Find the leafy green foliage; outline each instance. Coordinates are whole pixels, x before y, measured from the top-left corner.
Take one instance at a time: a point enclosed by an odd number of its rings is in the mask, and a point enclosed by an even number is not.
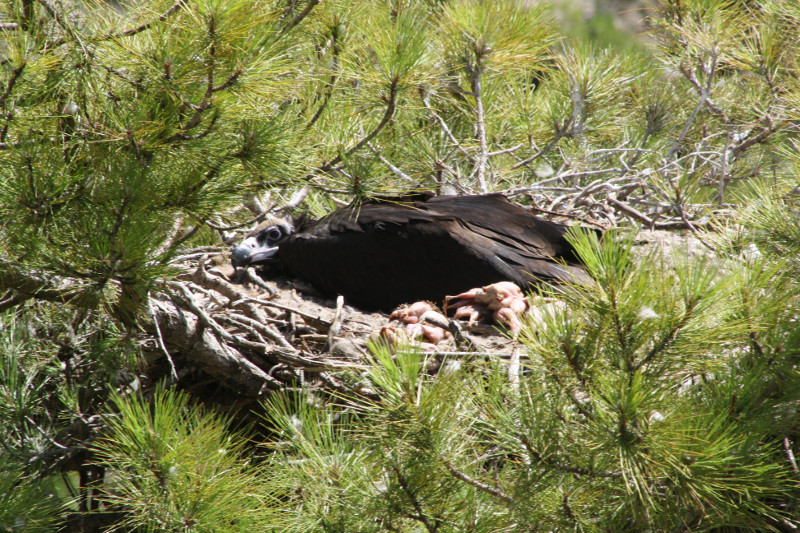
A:
[[[289,400],[277,398],[267,403],[269,420],[276,433],[269,470],[273,473],[269,485],[276,494],[286,494],[284,528],[289,531],[359,531],[412,530],[427,528],[464,529],[472,522],[487,520],[478,515],[503,512],[469,486],[462,484],[447,474],[443,459],[464,460],[462,453],[469,454],[469,440],[461,440],[466,420],[457,413],[467,405],[461,396],[460,373],[440,374],[435,381],[422,371],[424,356],[418,352],[401,352],[395,360],[386,349],[377,349],[369,374],[369,382],[380,401],[349,404],[343,407],[318,405],[312,398],[301,396]]]
[[[647,13],[658,50],[616,50],[581,37],[591,32],[559,30],[548,4],[510,0],[198,1],[151,0],[139,2],[16,0],[3,4],[0,25],[0,305],[0,444],[0,528],[47,528],[65,498],[42,498],[55,476],[80,471],[75,508],[85,512],[102,502],[118,529],[218,531],[272,528],[303,531],[493,531],[516,528],[595,531],[792,529],[797,512],[798,292],[800,237],[797,221],[800,13],[797,1],[661,0]],[[348,376],[365,395],[275,394],[265,402],[271,435],[265,471],[246,462],[254,447],[228,431],[227,420],[194,407],[185,395],[159,391],[151,401],[109,394],[148,383],[144,351],[170,353],[153,322],[152,295],[168,293],[181,256],[194,245],[215,245],[294,199],[317,216],[343,201],[418,188],[469,193],[498,190],[539,210],[560,212],[603,226],[624,226],[627,218],[651,228],[687,229],[716,248],[707,258],[640,256],[623,231],[599,241],[576,234],[576,244],[598,284],[557,295],[566,302],[529,323],[519,341],[524,370],[515,377],[511,363],[481,360],[445,361],[435,374],[422,354],[376,347],[364,375]],[[109,483],[86,477],[106,467]],[[243,197],[261,209],[241,210]]]
[[[264,516],[260,511],[264,498],[259,489],[262,483],[257,471],[241,456],[246,440],[229,434],[226,420],[190,404],[187,395],[168,391],[156,391],[151,403],[139,398],[113,397],[117,412],[108,421],[108,435],[93,446],[100,465],[106,468],[112,480],[107,486],[104,501],[111,509],[119,508],[127,511],[120,528],[140,528],[147,531],[248,531],[263,525]]]
[[[54,423],[41,400],[49,395],[52,369],[48,367],[46,358],[36,356],[37,343],[25,326],[24,321],[12,316],[4,316],[0,322],[0,415],[0,424],[4,429],[0,442],[4,451],[0,454],[0,531],[51,531],[58,521],[61,508],[66,502],[57,498],[53,492],[51,480],[38,478],[36,474],[25,468],[26,463],[36,461],[41,465],[51,444],[49,437]]]
[[[254,83],[250,98],[276,97],[281,78],[288,73],[285,45],[276,39],[275,15],[248,2],[203,2],[176,11],[174,23],[119,31],[117,13],[86,5],[100,16],[58,18],[52,22],[75,40],[73,47],[63,41],[48,47],[45,33],[37,44],[28,44],[28,32],[7,35],[15,51],[12,81],[3,103],[9,122],[3,132],[3,172],[0,189],[0,212],[5,228],[16,227],[21,231],[4,231],[4,250],[18,265],[3,262],[0,268],[10,287],[24,285],[15,271],[20,262],[29,270],[71,279],[69,294],[88,307],[103,305],[128,323],[158,280],[175,273],[166,265],[182,241],[182,220],[201,221],[212,217],[253,186],[253,162],[261,173],[281,160],[254,147],[271,145],[269,124],[252,127],[247,120],[255,115],[252,103],[241,96]],[[128,23],[152,18],[157,4],[128,12]]]
[[[446,33],[444,45],[448,58],[455,63],[463,63],[467,73],[477,73],[490,70],[502,71],[506,74],[513,69],[524,71],[540,66],[543,61],[549,57],[549,47],[555,39],[551,24],[546,18],[542,4],[526,9],[515,2],[504,1],[494,2],[471,1],[448,3],[443,7],[440,24]]]
[[[698,530],[767,530],[779,523],[792,510],[781,502],[793,501],[800,487],[784,452],[783,438],[797,438],[797,372],[784,365],[797,358],[797,347],[767,354],[768,347],[753,342],[766,333],[764,326],[742,319],[744,309],[786,309],[786,299],[798,303],[798,289],[767,287],[775,274],[754,279],[746,266],[722,281],[704,259],[671,263],[647,256],[651,269],[635,268],[631,241],[608,235],[600,244],[592,234],[575,235],[580,252],[599,283],[566,291],[564,308],[551,308],[522,332],[528,358],[517,384],[507,379],[506,363],[473,361],[444,361],[437,375],[426,373],[427,359],[417,351],[400,351],[395,355],[377,345],[365,377],[372,398],[325,406],[304,397],[268,402],[271,423],[277,428],[272,484],[298,496],[289,501],[287,530],[460,530],[493,531],[514,526],[535,529],[606,531],[670,530],[686,526]],[[369,510],[365,518],[352,512],[359,507]],[[759,294],[746,304],[744,294]]]
[[[58,499],[53,492],[53,485],[48,481],[37,480],[25,473],[24,468],[10,456],[0,454],[0,531],[7,532],[51,532],[61,519],[60,515],[64,501]]]
[[[109,331],[107,335],[95,335],[90,319],[81,323],[76,321],[72,310],[62,309],[33,312],[6,312],[0,315],[0,424],[3,428],[0,440],[0,527],[4,531],[51,531],[63,522],[65,514],[78,507],[76,494],[69,492],[65,474],[62,482],[63,465],[68,464],[81,451],[78,441],[90,432],[90,427],[98,423],[96,413],[101,404],[98,391],[127,373],[124,362],[124,344]],[[107,349],[112,346],[116,352],[111,356]]]

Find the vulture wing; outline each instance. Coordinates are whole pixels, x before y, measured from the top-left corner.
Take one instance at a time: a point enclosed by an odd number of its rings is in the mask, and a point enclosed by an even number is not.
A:
[[[584,282],[589,279],[577,263],[573,249],[563,237],[565,230],[563,226],[537,218],[500,195],[468,196],[461,197],[416,195],[399,201],[380,200],[338,210],[295,234],[280,245],[279,260],[293,274],[309,282],[322,292],[332,296],[342,293],[348,303],[362,308],[389,310],[404,302],[426,300],[441,303],[445,295],[458,293],[471,288],[509,279],[524,287],[541,281],[562,282]]]

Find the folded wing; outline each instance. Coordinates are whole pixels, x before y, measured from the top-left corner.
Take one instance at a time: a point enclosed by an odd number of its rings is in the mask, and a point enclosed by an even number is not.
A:
[[[512,281],[524,287],[541,283],[588,282],[588,277],[578,263],[573,249],[564,237],[565,227],[536,217],[499,195],[469,196],[465,197],[417,195],[398,200],[379,200],[339,210],[303,229],[281,244],[279,255],[282,263],[295,275],[309,282],[322,292],[331,296],[342,294],[349,303],[363,308],[389,310],[404,302],[426,300],[441,303],[445,295],[458,293],[470,288],[501,281]]]

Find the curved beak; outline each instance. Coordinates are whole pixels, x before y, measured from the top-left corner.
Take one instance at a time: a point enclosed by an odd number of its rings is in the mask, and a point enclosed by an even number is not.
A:
[[[269,247],[259,244],[255,237],[249,237],[232,249],[232,264],[235,268],[270,259],[277,255],[278,250],[278,246]]]

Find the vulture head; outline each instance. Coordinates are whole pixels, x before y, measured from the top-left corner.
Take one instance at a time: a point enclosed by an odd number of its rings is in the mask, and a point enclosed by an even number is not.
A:
[[[248,236],[232,250],[232,263],[234,267],[245,266],[255,263],[277,260],[278,246],[295,232],[295,226],[290,220],[276,219],[262,223]]]

